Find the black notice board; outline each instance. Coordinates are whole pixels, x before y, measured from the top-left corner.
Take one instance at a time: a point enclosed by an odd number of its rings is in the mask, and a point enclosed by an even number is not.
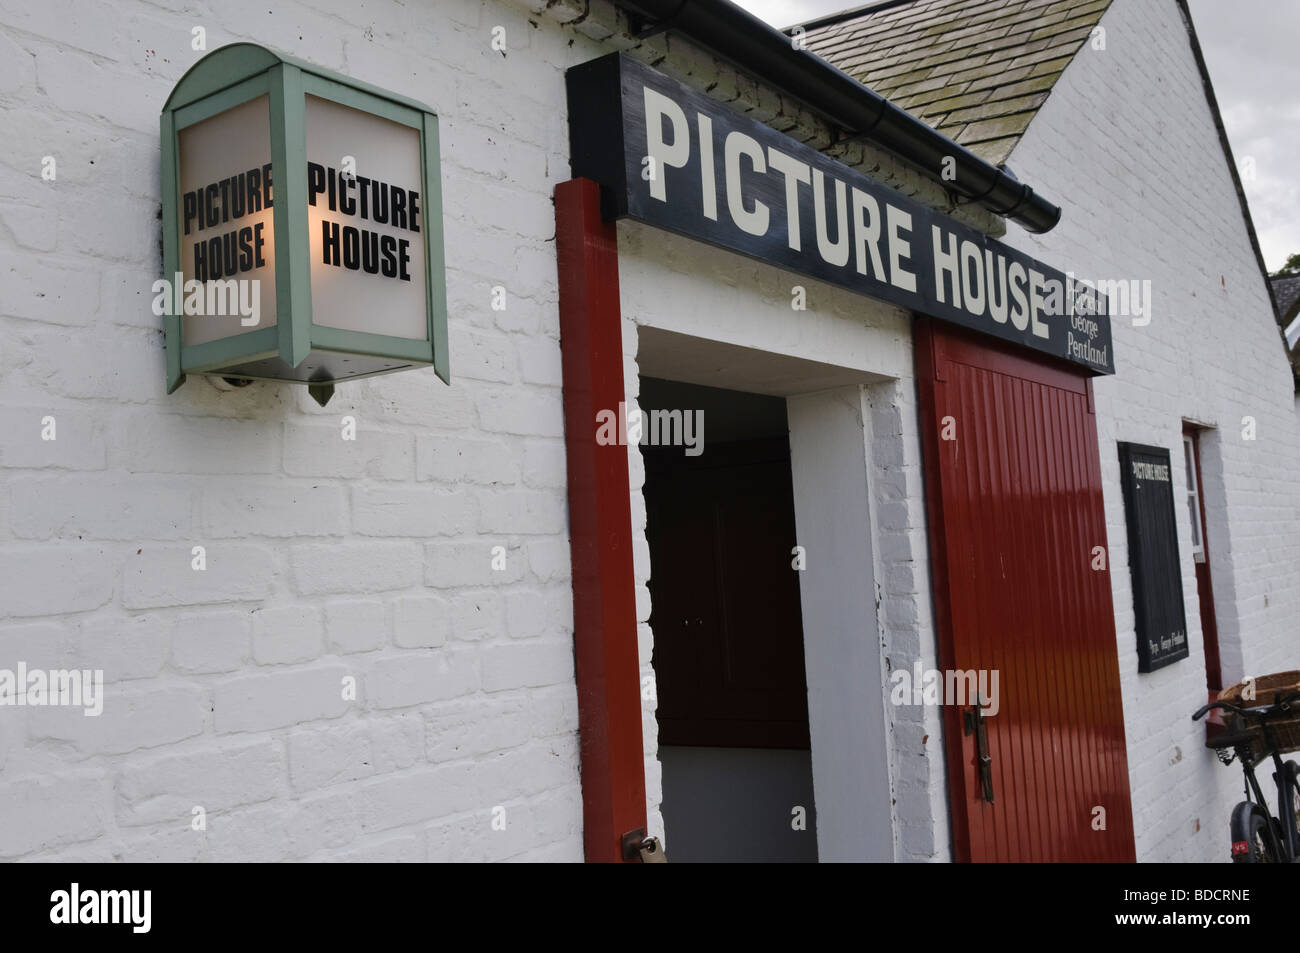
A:
[[[1189,653],[1178,545],[1170,450],[1163,448],[1120,442],[1119,452],[1135,610],[1139,672],[1150,672],[1187,657]]]

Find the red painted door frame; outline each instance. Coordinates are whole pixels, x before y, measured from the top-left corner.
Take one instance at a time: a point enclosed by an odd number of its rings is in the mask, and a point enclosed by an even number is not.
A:
[[[1193,456],[1193,465],[1197,494],[1198,512],[1192,516],[1198,520],[1202,547],[1202,559],[1195,563],[1195,568],[1206,664],[1208,694],[1211,701],[1216,700],[1223,687],[1221,657],[1217,627],[1217,622],[1209,560],[1209,543],[1206,525],[1205,495],[1202,473],[1200,447],[1200,435],[1204,428],[1184,422],[1183,435],[1191,440]]]
[[[596,414],[602,410],[617,411],[625,396],[616,224],[601,218],[599,185],[583,178],[558,184],[555,191],[557,258],[574,618],[575,663],[578,698],[585,857],[588,862],[622,862],[622,837],[646,826],[644,760],[627,446],[597,444]]]
[[[944,705],[943,720],[955,860],[1134,860],[1131,806],[1109,569],[1096,570],[1094,545],[1107,545],[1091,380],[1056,362],[928,318],[915,319],[914,336],[939,663],[941,670],[999,669],[1001,676],[999,715],[986,720],[995,800],[983,798],[977,765],[976,736],[967,731],[965,706]],[[1097,804],[1106,806],[1104,832],[1091,825]],[[955,439],[940,438],[945,425],[953,429]]]

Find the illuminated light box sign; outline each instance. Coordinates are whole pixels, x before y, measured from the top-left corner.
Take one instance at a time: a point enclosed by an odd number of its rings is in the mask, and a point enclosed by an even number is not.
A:
[[[1134,602],[1139,672],[1150,672],[1187,657],[1189,653],[1179,554],[1170,454],[1168,449],[1131,443],[1119,443],[1119,454]]]
[[[189,373],[305,383],[323,404],[337,383],[427,365],[449,383],[437,117],[427,106],[242,42],[219,49],[200,60],[179,82],[161,112],[165,276],[155,287],[155,309],[166,317],[168,392],[175,390]]]
[[[1099,374],[1115,373],[1108,300],[1092,287],[980,233],[621,54],[612,54],[567,70],[572,175],[600,183],[607,218],[628,218],[685,235],[893,304],[1024,345]]]

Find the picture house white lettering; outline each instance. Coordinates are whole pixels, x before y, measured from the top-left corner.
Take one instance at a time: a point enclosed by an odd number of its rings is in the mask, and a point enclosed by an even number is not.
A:
[[[1102,374],[1115,372],[1107,300],[1094,288],[951,219],[621,54],[613,54],[569,70],[571,158],[575,176],[590,178],[605,187],[606,217],[627,217],[692,237],[913,310],[1025,345]]]

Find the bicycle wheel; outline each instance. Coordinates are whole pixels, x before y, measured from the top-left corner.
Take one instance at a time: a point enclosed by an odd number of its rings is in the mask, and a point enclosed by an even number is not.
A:
[[[1285,781],[1290,790],[1291,807],[1295,826],[1294,830],[1297,836],[1297,844],[1300,844],[1300,763],[1293,761],[1284,761]]]
[[[1245,801],[1237,804],[1232,813],[1230,825],[1232,844],[1232,859],[1234,863],[1276,863],[1281,861],[1281,853],[1278,847],[1270,817],[1264,809],[1251,802]]]

